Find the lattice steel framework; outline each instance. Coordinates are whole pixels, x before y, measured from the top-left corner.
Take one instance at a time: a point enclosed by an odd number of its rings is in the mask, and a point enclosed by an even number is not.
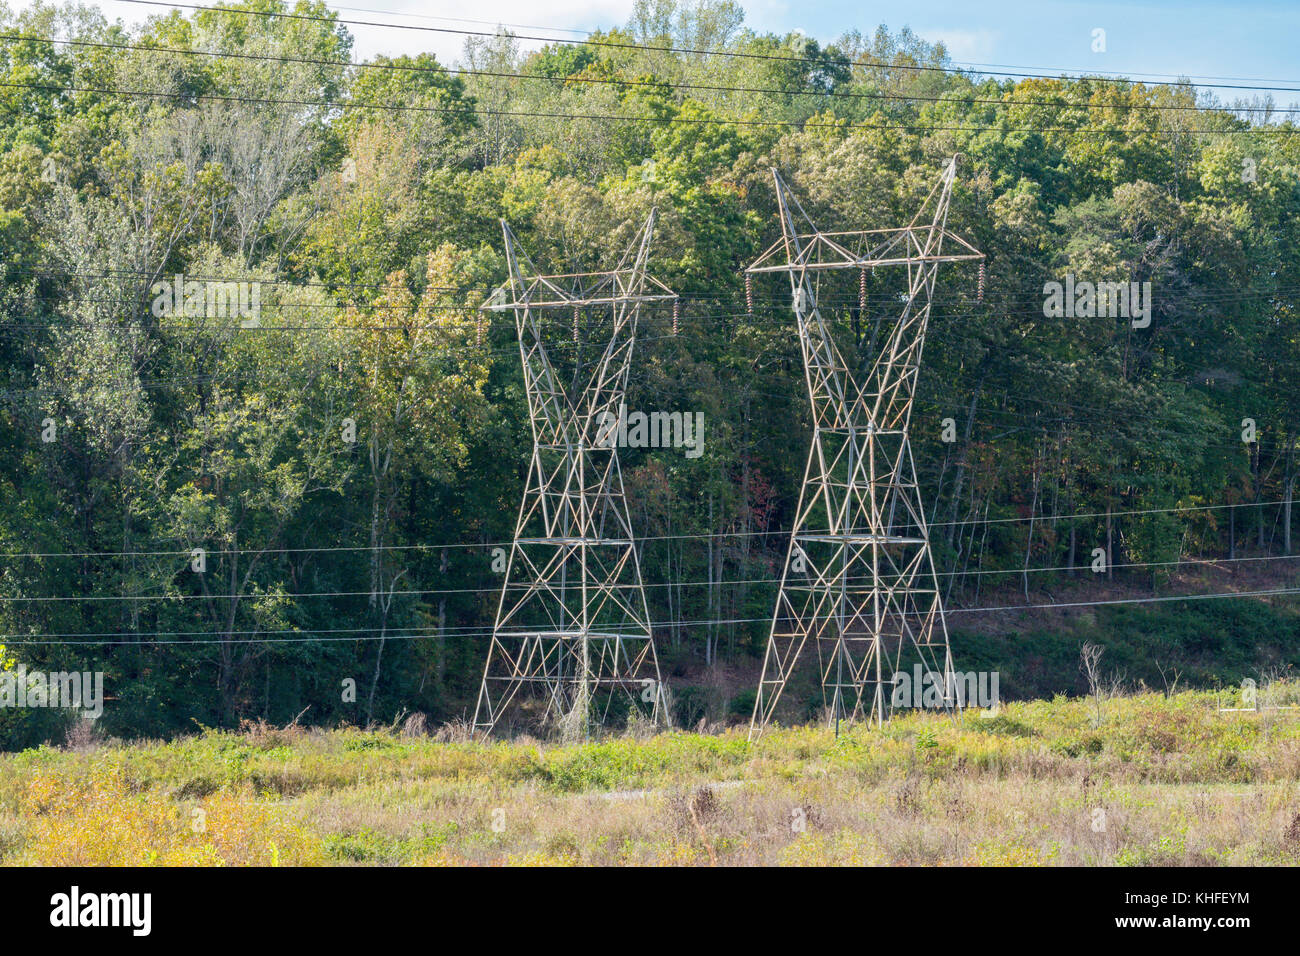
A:
[[[616,448],[607,425],[624,399],[641,305],[677,298],[667,286],[645,273],[656,216],[653,210],[613,271],[542,276],[525,255],[507,223],[502,223],[510,279],[483,308],[515,313],[533,440],[532,454],[474,718],[474,730],[489,734],[508,711],[540,695],[540,722],[559,721],[585,735],[594,721],[607,719],[618,697],[658,724],[669,718]]]
[[[747,269],[749,275],[788,274],[815,428],[751,724],[750,738],[760,735],[773,716],[785,686],[809,640],[816,644],[824,703],[831,722],[858,719],[868,706],[875,723],[883,723],[895,675],[907,654],[931,674],[946,709],[955,705],[951,654],[908,431],[938,264],[984,258],[980,251],[945,228],[957,162],[954,156],[909,225],[900,228],[828,233],[817,229],[774,169],[783,236]],[[818,293],[836,270],[860,270],[864,309],[867,269],[905,265],[908,279],[898,318],[882,318],[881,349],[863,380],[855,381],[819,308]]]

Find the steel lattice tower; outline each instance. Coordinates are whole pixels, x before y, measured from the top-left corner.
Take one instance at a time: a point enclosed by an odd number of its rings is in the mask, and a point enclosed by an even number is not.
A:
[[[810,639],[817,647],[823,698],[832,722],[857,719],[867,707],[877,724],[883,722],[894,677],[906,653],[939,681],[945,709],[954,706],[951,653],[908,432],[938,264],[984,258],[972,245],[945,229],[956,164],[953,157],[911,223],[901,228],[829,233],[818,230],[773,169],[783,236],[748,268],[747,274],[784,273],[789,279],[813,420],[814,432],[751,723],[751,739],[771,721],[785,685]],[[863,380],[855,381],[818,306],[818,292],[837,270],[858,270],[862,280],[861,307],[866,311],[866,271],[888,266],[907,266],[907,286],[898,318],[883,318],[877,341],[884,343]]]
[[[514,311],[533,437],[532,454],[474,718],[474,730],[489,734],[510,708],[539,693],[544,699],[543,721],[563,721],[585,735],[594,719],[605,719],[619,694],[658,724],[668,715],[615,444],[601,425],[616,415],[625,393],[641,305],[677,298],[667,286],[645,273],[656,216],[653,210],[613,271],[542,276],[525,255],[507,223],[502,222],[509,280],[483,308]]]

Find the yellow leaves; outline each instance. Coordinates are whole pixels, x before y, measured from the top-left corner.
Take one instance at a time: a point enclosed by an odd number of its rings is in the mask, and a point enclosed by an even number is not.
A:
[[[559,867],[580,865],[580,859],[576,853],[566,852],[561,852],[553,854],[543,851],[534,851],[526,853],[509,855],[504,864],[508,866],[525,867]]]
[[[1059,847],[1051,845],[1041,848],[1019,843],[1001,844],[993,840],[988,840],[979,843],[971,849],[963,860],[963,865],[972,866],[1044,866],[1052,863],[1059,854]]]
[[[1065,81],[1055,78],[1040,77],[1022,79],[1003,95],[1004,100],[1009,103],[1016,103],[1031,100],[1050,100],[1055,99],[1066,100],[1069,87]]]
[[[455,854],[444,848],[428,854],[414,856],[402,864],[406,866],[423,868],[426,867],[461,867],[474,865],[474,861]]]
[[[158,789],[134,791],[120,770],[101,764],[79,779],[39,773],[27,786],[23,805],[31,820],[22,849],[13,863],[37,865],[160,865],[164,866],[309,865],[324,861],[318,839],[278,807],[253,799],[249,794],[218,793],[197,801],[176,801]]]
[[[487,357],[477,334],[477,304],[487,279],[473,255],[445,242],[429,254],[426,263],[426,286],[418,301],[410,289],[406,272],[399,270],[387,275],[385,287],[368,308],[349,308],[331,334],[338,352],[346,358],[340,369],[349,370],[356,393],[354,409],[359,434],[378,447],[394,447],[413,442],[433,442],[436,457],[448,462],[460,461],[465,453],[464,430],[479,416],[488,369]]]
[[[694,845],[680,841],[676,841],[670,845],[666,851],[658,857],[654,864],[660,866],[694,866],[699,864],[703,857],[703,851]]]
[[[802,834],[796,841],[785,847],[781,854],[780,866],[872,866],[889,865],[889,856],[875,842],[870,835],[843,828],[833,833],[826,834],[809,831]]]

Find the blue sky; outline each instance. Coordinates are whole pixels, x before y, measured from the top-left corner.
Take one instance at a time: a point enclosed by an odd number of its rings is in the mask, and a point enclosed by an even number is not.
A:
[[[782,33],[796,29],[826,41],[853,27],[867,34],[882,22],[895,31],[905,25],[928,40],[943,40],[955,62],[1032,67],[1034,72],[1077,71],[1113,72],[1140,78],[1219,77],[1223,83],[1261,81],[1300,87],[1300,61],[1295,48],[1300,35],[1300,0],[1151,0],[1145,3],[1010,0],[982,4],[967,0],[914,0],[905,4],[849,0],[742,0],[748,27]],[[370,18],[418,25],[483,29],[499,23],[515,26],[515,33],[539,27],[558,37],[575,37],[581,31],[621,24],[627,21],[634,0],[480,0],[472,5],[460,0],[343,0],[329,4],[350,20]],[[445,62],[456,61],[464,37],[458,35],[353,26],[358,56],[433,51]],[[159,9],[105,0],[98,4],[109,16],[135,22]],[[1094,29],[1105,30],[1106,52],[1092,52]],[[1280,106],[1300,102],[1300,94],[1273,93]],[[1220,90],[1224,98],[1253,95],[1252,91]],[[11,7],[25,7],[31,0],[7,0]]]
[[[954,61],[984,64],[1004,64],[1073,71],[1103,71],[1170,79],[1180,75],[1269,79],[1300,87],[1300,60],[1295,47],[1300,35],[1300,4],[1294,0],[1231,0],[1215,3],[1198,0],[1160,0],[1144,3],[1094,2],[1056,2],[1045,0],[981,3],[944,0],[903,4],[855,3],[840,0],[800,3],[783,0],[757,0],[749,7],[751,24],[778,29],[801,27],[818,38],[833,36],[845,23],[906,25],[929,40],[944,40]],[[1106,52],[1093,53],[1093,29],[1105,30]],[[1300,95],[1275,93],[1279,102],[1300,99]],[[1248,91],[1226,92],[1222,95],[1253,95]]]

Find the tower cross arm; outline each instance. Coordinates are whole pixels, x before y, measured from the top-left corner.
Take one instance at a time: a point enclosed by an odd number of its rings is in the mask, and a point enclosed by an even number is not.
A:
[[[788,245],[784,239],[774,243],[745,270],[751,274],[788,272],[792,267],[809,270],[858,269],[896,265],[984,260],[985,255],[964,238],[945,228],[937,236],[929,224],[854,232],[811,233],[798,235],[800,253],[792,260],[787,254]]]
[[[676,300],[679,296],[664,283],[648,274],[643,276],[643,289],[620,288],[619,279],[628,277],[629,269],[621,272],[579,273],[563,275],[530,277],[517,285],[509,284],[501,286],[480,308],[484,311],[504,312],[518,308],[577,307],[644,303]],[[594,286],[586,295],[569,292],[564,286],[587,279]]]

